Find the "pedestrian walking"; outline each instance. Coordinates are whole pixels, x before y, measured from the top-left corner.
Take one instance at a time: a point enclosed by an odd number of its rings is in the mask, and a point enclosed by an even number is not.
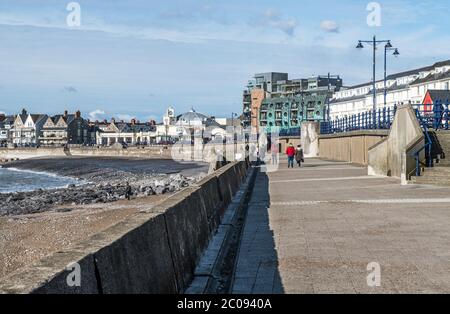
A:
[[[286,152],[287,157],[288,155],[288,168],[294,168],[294,160],[296,152],[296,151],[293,144],[291,144],[287,147]]]
[[[295,158],[296,161],[299,167],[301,167],[301,163],[304,162],[304,153],[302,148],[301,145],[298,145],[296,149]]]
[[[129,182],[127,182],[126,185],[125,194],[125,198],[128,199],[129,202],[131,199],[132,193],[132,189],[130,185],[129,186]]]

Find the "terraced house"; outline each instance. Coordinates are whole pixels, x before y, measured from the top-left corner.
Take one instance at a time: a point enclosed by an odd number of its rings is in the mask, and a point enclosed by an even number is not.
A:
[[[21,113],[17,115],[14,121],[12,132],[12,144],[19,146],[35,146],[39,145],[39,138],[42,129],[46,121],[48,116],[44,114],[29,114],[24,108]]]
[[[450,60],[434,63],[433,65],[387,76],[386,85],[386,90],[384,80],[376,81],[376,98],[377,108],[393,108],[395,104],[406,103],[419,104],[423,101],[428,90],[450,90]],[[330,102],[330,114],[332,119],[337,118],[341,118],[372,110],[373,104],[373,92],[372,81],[366,83],[344,88],[334,93],[333,98]]]
[[[66,110],[63,115],[56,115],[51,117],[47,117],[45,124],[43,126],[39,139],[41,146],[63,146],[68,144],[75,145],[82,145],[95,144],[95,135],[92,135],[88,121],[87,121],[81,117],[81,113],[79,110],[74,114],[69,114]]]
[[[10,116],[0,115],[0,146],[4,146],[11,141],[11,130],[13,126],[15,118],[14,116]]]

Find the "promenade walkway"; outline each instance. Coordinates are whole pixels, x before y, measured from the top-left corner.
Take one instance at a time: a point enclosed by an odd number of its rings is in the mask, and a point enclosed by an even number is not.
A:
[[[322,161],[317,159],[306,160],[303,168],[287,169],[287,163],[283,159],[279,171],[272,173],[258,173],[253,194],[250,201],[232,289],[233,293],[450,293],[450,188],[444,188],[416,185],[401,186],[399,180],[390,178],[369,177],[365,168],[357,167],[344,163]],[[367,265],[372,262],[380,263],[381,271],[381,287],[369,287],[367,283]]]

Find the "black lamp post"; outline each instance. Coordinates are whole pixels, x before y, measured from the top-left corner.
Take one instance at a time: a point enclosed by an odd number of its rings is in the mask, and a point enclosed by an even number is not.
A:
[[[397,58],[400,54],[397,48],[393,48],[393,47],[389,40],[388,42],[385,46],[384,57],[384,107],[386,107],[387,103],[387,52],[390,51],[394,51],[393,54]]]
[[[364,48],[363,42],[364,43],[372,45],[373,49],[373,110],[373,128],[376,128],[376,111],[377,107],[376,90],[376,55],[377,45],[383,43],[390,44],[390,40],[377,40],[375,35],[371,41],[358,40],[358,44],[355,48],[360,49]]]

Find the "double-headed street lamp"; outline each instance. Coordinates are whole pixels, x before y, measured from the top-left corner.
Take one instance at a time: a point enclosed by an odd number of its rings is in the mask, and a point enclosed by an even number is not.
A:
[[[392,47],[390,40],[377,40],[375,35],[371,41],[369,41],[359,40],[356,49],[360,49],[364,48],[363,42],[364,43],[372,45],[373,49],[373,110],[373,123],[374,129],[376,126],[375,124],[376,118],[377,100],[376,95],[377,91],[376,90],[376,55],[377,45],[380,44],[385,44],[385,56],[387,52],[387,49],[391,49]],[[386,92],[386,70],[385,72],[385,94]],[[385,69],[386,67],[386,55],[385,57]],[[398,56],[398,50],[396,50]]]
[[[400,54],[397,48],[394,48],[390,42],[390,41],[385,45],[384,58],[384,107],[386,107],[387,103],[387,52],[390,51],[394,51],[393,54],[397,58]]]

